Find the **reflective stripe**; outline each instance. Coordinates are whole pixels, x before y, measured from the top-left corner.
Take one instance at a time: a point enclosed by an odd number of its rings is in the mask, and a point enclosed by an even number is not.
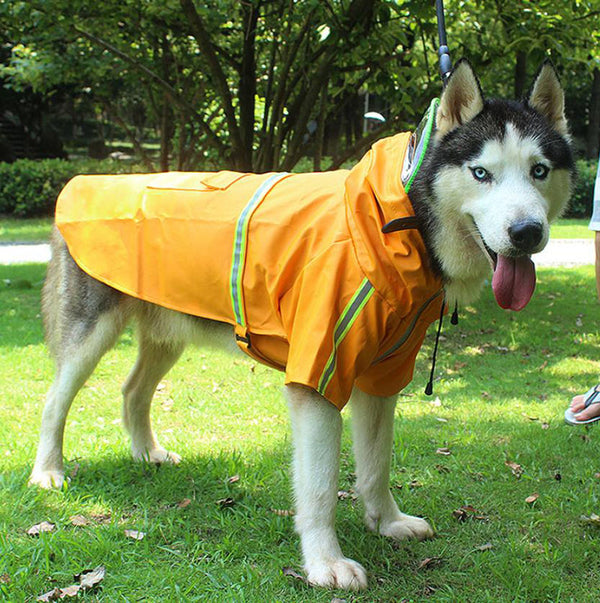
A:
[[[437,111],[439,104],[439,99],[434,98],[431,102],[427,112],[423,119],[423,123],[419,125],[413,136],[417,138],[416,147],[414,151],[417,155],[415,164],[415,156],[410,159],[411,164],[408,168],[408,174],[404,174],[402,179],[405,192],[408,194],[415,178],[422,165],[429,144],[436,119]],[[418,132],[421,127],[423,124],[423,128],[420,134]]]
[[[372,284],[365,278],[345,308],[338,320],[334,328],[333,337],[333,348],[324,370],[319,381],[317,391],[323,395],[329,384],[335,371],[336,364],[337,350],[356,319],[374,292]]]
[[[422,305],[414,316],[409,326],[402,336],[394,345],[381,355],[375,359],[374,364],[384,360],[397,351],[408,339],[414,330],[415,326],[422,314],[429,306],[433,301],[441,295],[443,291],[440,290],[433,295]]]
[[[230,292],[234,315],[236,322],[242,326],[246,326],[242,285],[243,270],[245,262],[247,243],[247,233],[250,219],[253,212],[273,186],[280,180],[287,176],[287,172],[270,175],[257,189],[248,203],[241,212],[236,225],[234,241],[231,273],[230,276]]]

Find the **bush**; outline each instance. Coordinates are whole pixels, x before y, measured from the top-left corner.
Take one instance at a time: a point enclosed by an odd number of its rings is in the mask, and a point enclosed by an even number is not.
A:
[[[598,161],[580,160],[576,161],[577,169],[577,176],[574,189],[568,209],[564,217],[581,218],[587,218],[591,217],[593,201],[593,196],[595,180],[598,166]]]
[[[9,163],[0,163],[0,214],[13,215],[21,217],[48,216],[53,214],[57,196],[66,183],[77,174],[120,173],[128,173],[144,171],[140,166],[114,160],[75,160],[69,161],[57,159],[33,160],[24,159]]]

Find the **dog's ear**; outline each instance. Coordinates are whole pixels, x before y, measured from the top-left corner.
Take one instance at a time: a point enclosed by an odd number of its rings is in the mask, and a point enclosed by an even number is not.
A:
[[[529,105],[545,117],[559,133],[565,136],[569,136],[567,122],[564,113],[564,93],[554,67],[550,61],[546,60],[542,65],[537,75],[531,90],[527,101]]]
[[[439,135],[444,135],[460,125],[470,121],[483,109],[484,103],[482,91],[478,80],[469,62],[465,59],[461,59],[455,66],[451,74],[446,87],[441,97],[436,119],[436,127]]]

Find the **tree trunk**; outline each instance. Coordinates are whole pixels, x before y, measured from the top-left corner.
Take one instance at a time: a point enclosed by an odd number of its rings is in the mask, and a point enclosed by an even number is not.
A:
[[[313,168],[316,172],[321,171],[322,167],[321,164],[323,152],[325,125],[327,110],[327,87],[324,87],[321,95],[317,127],[315,134],[315,146],[313,164]]]
[[[600,68],[595,68],[593,74],[593,79],[589,111],[589,120],[587,129],[586,144],[586,157],[589,159],[598,159],[600,143]]]
[[[254,130],[256,84],[256,71],[255,48],[256,28],[259,15],[259,3],[256,7],[250,2],[241,2],[243,18],[244,32],[244,38],[238,98],[239,98],[240,131],[244,157],[250,160],[250,164],[243,166],[247,169],[253,169],[251,162]]]
[[[516,59],[514,77],[514,95],[515,99],[520,99],[524,97],[527,77],[527,56],[526,52],[522,50],[518,50],[516,54]]]

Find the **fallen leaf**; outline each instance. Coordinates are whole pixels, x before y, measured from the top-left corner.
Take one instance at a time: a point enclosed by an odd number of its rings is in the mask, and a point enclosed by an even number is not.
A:
[[[491,550],[493,547],[494,546],[490,543],[486,543],[475,548],[479,551],[484,551]]]
[[[56,587],[51,591],[37,597],[37,601],[45,602],[77,597],[81,591],[90,590],[94,589],[105,577],[105,570],[104,566],[99,566],[92,570],[86,570],[73,578],[80,583],[61,588]]]
[[[228,478],[227,481],[230,484],[236,483],[240,481],[240,476],[236,474]]]
[[[233,507],[235,503],[234,499],[230,497],[228,497],[221,499],[217,500],[217,504],[222,508],[228,508]]]
[[[581,515],[580,520],[585,523],[600,527],[600,516],[594,513],[593,513],[589,516],[582,516]]]
[[[600,472],[596,472],[594,475],[594,478],[599,479],[600,479]]]
[[[525,500],[526,503],[529,504],[533,504],[539,498],[539,494],[537,493],[533,493],[532,495],[528,496]]]
[[[465,505],[456,510],[452,512],[453,516],[459,521],[463,522],[470,518],[475,520],[482,521],[487,521],[488,517],[482,514],[476,509],[470,505]]]
[[[11,583],[11,579],[9,575],[5,573],[1,575],[0,576],[0,584],[9,584]]]
[[[464,521],[468,518],[468,514],[467,513],[464,509],[460,508],[453,511],[452,514],[458,521]]]
[[[434,407],[441,407],[442,405],[442,403],[439,397],[436,397],[435,399],[430,402],[430,405]]]
[[[550,423],[544,422],[541,424],[541,428],[544,430],[545,430],[549,429],[550,425],[548,424]]]
[[[75,577],[75,579],[78,579],[82,588],[87,589],[91,589],[98,585],[104,578],[106,571],[104,566],[98,566],[92,570],[86,570],[80,574]]]
[[[85,516],[79,515],[74,515],[69,518],[70,521],[72,526],[78,527],[82,527],[87,526],[90,524],[90,520],[88,520]]]
[[[54,530],[56,526],[54,524],[44,521],[40,523],[33,526],[27,530],[27,534],[31,536],[39,536],[40,533],[45,532],[50,532]]]
[[[435,469],[440,473],[450,473],[450,469],[446,466],[440,464],[436,464],[438,465],[435,465]]]
[[[278,516],[287,517],[295,515],[293,510],[285,509],[280,509],[270,508],[271,512]]]
[[[429,557],[431,558],[426,558],[420,562],[416,570],[429,569],[437,565],[441,564],[443,558],[439,557]]]
[[[548,365],[548,361],[546,359],[538,369],[539,371],[543,371]]]
[[[449,448],[445,447],[439,447],[441,448],[437,448],[436,453],[444,456],[448,456],[452,454],[451,450]]]
[[[191,499],[187,498],[185,498],[177,504],[177,508],[183,509],[184,508],[188,507],[191,503],[192,502]]]
[[[101,524],[106,524],[110,522],[111,520],[111,514],[109,513],[105,513],[103,514],[92,514],[91,513],[90,518],[94,521]]]
[[[411,489],[423,487],[423,483],[415,479],[413,479],[408,485]]]
[[[306,578],[291,567],[283,567],[282,570],[283,575],[300,581],[307,585],[311,585]]]
[[[60,589],[60,599],[68,597],[77,597],[79,593],[83,586],[76,584],[66,587]]]
[[[525,413],[521,413],[522,416],[532,422],[539,421],[539,418],[537,417],[530,416]]]
[[[127,537],[134,540],[143,540],[146,535],[146,533],[140,531],[127,529],[124,532],[126,537]]]
[[[37,597],[35,601],[46,602],[53,601],[61,599],[61,588],[54,588],[53,590],[43,594]]]
[[[505,465],[511,469],[512,474],[516,476],[518,478],[520,478],[523,473],[523,469],[521,465],[515,462],[509,461],[505,461]]]

